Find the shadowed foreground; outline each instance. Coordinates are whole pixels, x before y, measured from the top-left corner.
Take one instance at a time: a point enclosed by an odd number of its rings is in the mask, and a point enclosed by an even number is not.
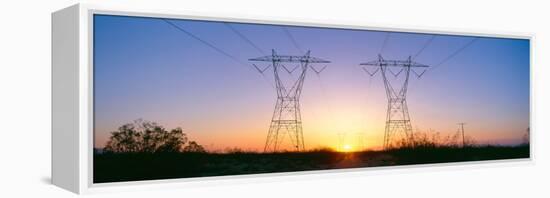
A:
[[[511,147],[493,146],[458,148],[452,147],[401,148],[388,151],[372,151],[341,153],[327,150],[304,152],[266,153],[249,153],[245,152],[227,153],[111,153],[94,155],[94,183],[130,181],[215,176],[284,172],[349,168],[372,167],[383,166],[472,161],[529,158],[529,145]]]

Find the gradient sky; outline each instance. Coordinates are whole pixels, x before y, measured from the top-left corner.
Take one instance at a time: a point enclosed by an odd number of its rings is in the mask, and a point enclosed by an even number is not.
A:
[[[182,127],[190,139],[197,141],[211,151],[232,147],[254,150],[263,149],[277,94],[269,83],[273,83],[273,74],[268,69],[265,80],[251,65],[244,65],[236,62],[169,25],[160,19],[97,15],[94,18],[94,31],[95,147],[103,147],[111,132],[124,124],[140,118],[156,122],[168,128]],[[412,78],[409,86],[408,103],[413,129],[434,130],[444,135],[456,133],[459,122],[466,122],[466,134],[476,139],[479,143],[512,144],[520,142],[529,124],[529,40],[520,39],[479,38],[476,42],[436,69],[429,71],[420,79]],[[381,147],[387,104],[385,92],[380,74],[370,77],[357,64],[375,59],[388,33],[377,31],[351,30],[286,26],[288,30],[304,50],[310,49],[312,56],[332,61],[319,77],[310,71],[306,78],[301,100],[303,126],[306,149],[324,146],[337,147],[339,133],[347,134],[346,144],[355,144],[355,134],[363,134],[365,147],[376,148]],[[171,20],[175,24],[220,48],[243,62],[248,63],[247,59],[264,56],[222,23],[216,22],[181,20]],[[233,27],[247,37],[268,54],[273,48],[281,55],[300,55],[300,51],[295,47],[280,26],[231,23]],[[385,59],[406,59],[409,55],[414,56],[432,35],[392,32],[382,53]],[[474,38],[464,36],[438,35],[415,61],[434,66]]]

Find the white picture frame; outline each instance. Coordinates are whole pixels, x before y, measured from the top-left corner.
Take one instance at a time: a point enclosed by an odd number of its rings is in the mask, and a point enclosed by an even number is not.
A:
[[[466,166],[484,167],[508,162],[502,165],[523,165],[533,163],[533,148],[534,141],[530,141],[530,159],[497,160],[486,162],[464,162],[430,165],[418,165],[383,167],[295,172],[291,173],[273,173],[257,175],[227,176],[220,176],[204,178],[191,178],[94,184],[92,179],[93,151],[93,52],[92,48],[93,38],[93,14],[109,14],[129,16],[156,17],[180,19],[199,19],[203,20],[268,24],[295,25],[315,27],[344,28],[350,29],[390,31],[432,33],[454,35],[477,36],[528,39],[533,43],[534,35],[515,33],[509,33],[497,34],[480,31],[474,33],[458,30],[436,29],[429,30],[409,28],[391,27],[379,27],[359,26],[347,24],[333,24],[329,22],[313,21],[296,21],[292,19],[273,19],[243,15],[235,16],[174,11],[167,11],[105,7],[88,4],[78,4],[52,13],[52,184],[75,193],[82,194],[110,191],[121,191],[141,189],[165,189],[240,182],[273,181],[284,181],[288,179],[310,179],[320,177],[327,177],[344,176],[350,172],[360,172],[364,174],[379,174],[378,171],[392,172],[415,171],[427,171],[436,168],[458,168]]]

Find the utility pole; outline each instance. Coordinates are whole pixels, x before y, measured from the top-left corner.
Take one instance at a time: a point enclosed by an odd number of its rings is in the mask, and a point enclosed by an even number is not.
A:
[[[262,74],[267,68],[272,67],[277,95],[277,99],[264,149],[264,152],[277,152],[284,138],[285,134],[288,134],[292,144],[292,150],[299,151],[305,151],[305,146],[303,136],[301,115],[300,106],[300,97],[308,68],[310,68],[319,74],[324,68],[318,70],[310,64],[331,63],[328,61],[310,56],[310,50],[303,56],[280,55],[276,54],[275,50],[272,50],[272,54],[268,56],[264,56],[256,58],[249,59],[249,61],[256,61],[269,62],[270,65],[262,69],[255,65],[256,69]],[[296,70],[298,71],[298,79],[285,78],[283,76],[285,70],[289,75]],[[282,63],[299,64],[291,70]]]
[[[465,145],[465,140],[464,129],[464,125],[467,123],[458,123],[458,125],[459,125],[461,129],[460,128],[462,135],[462,144],[463,142],[462,146],[464,149]]]
[[[400,139],[411,146],[414,142],[414,137],[406,100],[406,97],[409,79],[411,73],[415,74],[418,78],[422,76],[429,66],[412,61],[410,56],[405,60],[384,60],[381,55],[378,55],[378,59],[376,60],[360,64],[364,70],[371,76],[374,76],[379,70],[380,72],[385,86],[388,104],[383,146],[384,150],[388,149],[394,146],[395,136],[400,134],[405,137]],[[399,83],[390,79],[390,74],[397,79],[398,76],[404,72],[404,76]],[[422,69],[423,71],[419,73],[414,69]],[[366,68],[376,68],[373,72]],[[394,69],[399,70],[394,73]]]

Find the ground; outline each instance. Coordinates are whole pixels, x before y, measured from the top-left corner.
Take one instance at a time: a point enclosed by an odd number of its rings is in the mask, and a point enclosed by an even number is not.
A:
[[[461,148],[455,147],[431,148],[414,148],[396,149],[388,151],[337,152],[327,150],[304,152],[265,153],[248,153],[244,152],[228,153],[143,153],[94,154],[94,183],[180,178],[268,173],[351,168],[437,163],[507,159],[529,158],[529,145],[519,146],[490,146]]]

